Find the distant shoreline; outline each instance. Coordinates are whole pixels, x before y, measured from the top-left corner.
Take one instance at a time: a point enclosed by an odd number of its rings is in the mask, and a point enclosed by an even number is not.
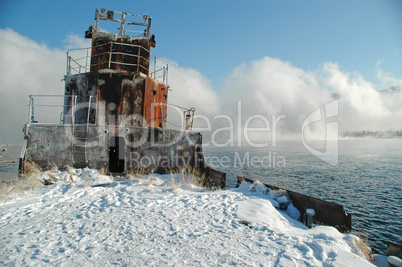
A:
[[[402,138],[402,130],[394,130],[380,131],[376,131],[364,130],[362,131],[346,131],[341,134],[340,137],[345,138],[364,138],[368,137],[375,138]]]

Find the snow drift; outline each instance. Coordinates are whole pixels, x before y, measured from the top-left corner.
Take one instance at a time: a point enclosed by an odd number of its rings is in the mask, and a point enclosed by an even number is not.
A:
[[[37,174],[42,179],[51,177],[57,183],[47,186],[40,186],[34,189],[0,202],[0,264],[5,265],[56,265],[60,266],[85,265],[200,265],[204,266],[237,264],[251,266],[261,265],[268,266],[308,266],[312,265],[339,266],[370,266],[354,243],[358,237],[339,233],[335,228],[322,226],[309,229],[274,207],[271,194],[263,194],[257,190],[250,190],[251,184],[243,184],[240,188],[226,191],[212,191],[191,185],[183,174],[167,175],[152,175],[126,178],[105,176],[96,171],[87,169],[79,169],[63,172]]]

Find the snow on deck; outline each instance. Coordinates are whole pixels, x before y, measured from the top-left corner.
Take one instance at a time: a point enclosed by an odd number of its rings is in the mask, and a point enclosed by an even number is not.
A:
[[[319,226],[309,229],[274,207],[276,201],[271,194],[264,194],[249,184],[243,184],[240,188],[226,191],[211,191],[185,183],[180,183],[182,174],[176,174],[176,182],[172,182],[172,175],[150,175],[137,179],[129,179],[100,175],[97,171],[86,169],[79,169],[66,172],[40,174],[43,176],[50,175],[59,179],[54,185],[42,186],[9,199],[0,201],[0,265],[55,265],[59,266],[118,265],[131,265],[210,266],[214,265],[277,266],[370,266],[354,244],[356,236],[342,234],[332,227]],[[107,185],[93,187],[92,185],[108,183]]]

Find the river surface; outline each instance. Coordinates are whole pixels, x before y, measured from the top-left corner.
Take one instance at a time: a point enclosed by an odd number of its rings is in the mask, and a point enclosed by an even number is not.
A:
[[[16,179],[17,176],[18,178],[18,159],[20,155],[22,146],[20,145],[0,145],[0,181],[10,181]],[[3,149],[7,149],[4,152]]]
[[[367,235],[371,246],[382,253],[386,253],[386,240],[402,244],[402,139],[347,139],[339,141],[339,149],[338,164],[333,166],[317,158],[308,151],[301,142],[293,141],[281,142],[276,145],[265,148],[242,147],[204,148],[204,153],[208,163],[213,167],[227,173],[227,188],[234,188],[237,176],[243,176],[273,185],[343,205],[346,211],[352,214],[352,231],[356,234]],[[0,180],[5,181],[17,178],[18,160],[21,149],[20,145],[6,146],[7,151],[0,153]],[[325,144],[316,143],[313,147],[318,150],[325,151]]]
[[[338,164],[333,166],[315,157],[304,147],[301,141],[289,141],[265,148],[241,147],[203,148],[208,164],[217,169],[227,173],[227,188],[235,187],[237,176],[243,176],[273,185],[343,205],[346,211],[352,214],[352,233],[368,236],[370,245],[382,253],[386,253],[386,240],[402,244],[402,139],[344,139],[339,141]],[[325,144],[317,143],[314,148],[321,151],[325,151]]]

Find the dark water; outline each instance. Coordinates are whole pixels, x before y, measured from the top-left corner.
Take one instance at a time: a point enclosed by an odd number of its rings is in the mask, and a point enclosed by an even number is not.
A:
[[[370,245],[382,253],[386,253],[386,240],[401,244],[402,238],[402,139],[350,139],[339,141],[339,161],[336,167],[320,160],[308,152],[301,142],[283,142],[274,147],[260,148],[204,148],[204,152],[210,165],[227,173],[227,188],[235,187],[236,176],[244,176],[284,188],[343,205],[346,211],[352,214],[352,229],[355,234],[368,235]],[[318,150],[322,144],[316,144]],[[219,162],[219,159],[226,157],[223,161]],[[262,159],[259,165],[257,159]],[[254,159],[254,164],[249,163]]]
[[[22,146],[20,145],[0,145],[0,181],[9,181],[14,179],[17,177],[18,169],[18,159],[20,155]],[[2,149],[3,148],[8,149],[5,151],[1,151]]]

